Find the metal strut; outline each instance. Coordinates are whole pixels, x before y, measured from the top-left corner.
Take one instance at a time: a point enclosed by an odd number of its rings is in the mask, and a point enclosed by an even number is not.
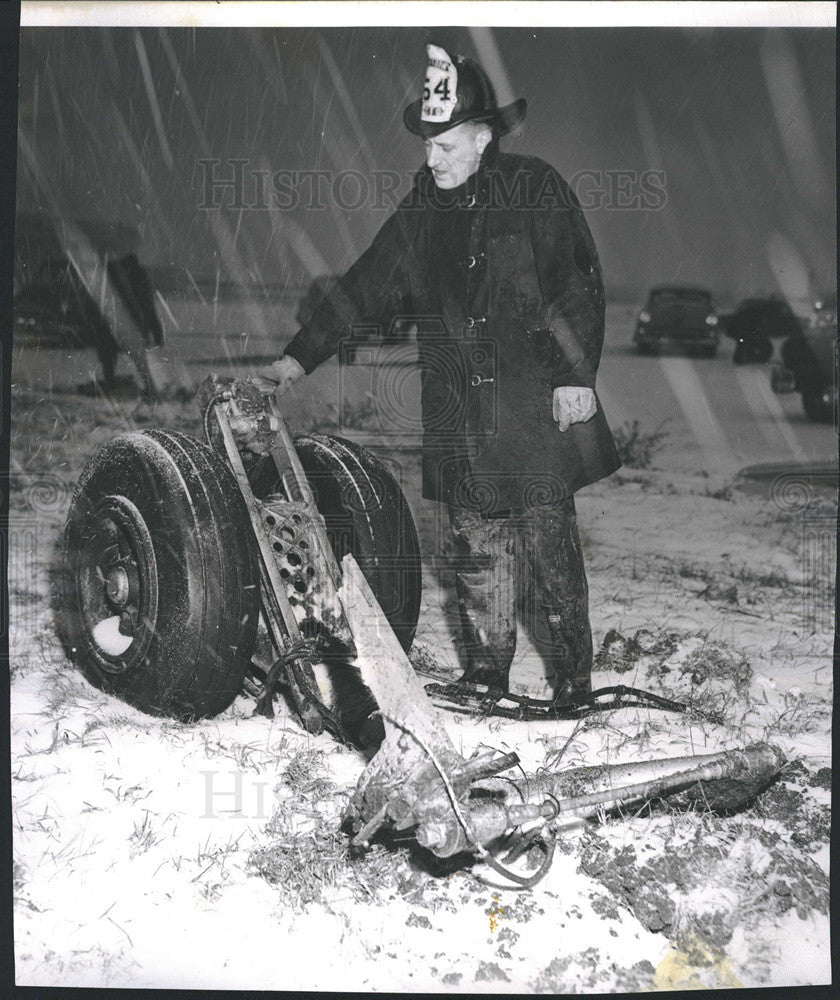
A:
[[[343,735],[339,721],[321,700],[313,668],[317,659],[314,646],[302,632],[283,581],[261,502],[254,497],[231,424],[231,418],[242,418],[236,383],[212,376],[200,387],[204,397],[203,411],[205,432],[210,444],[224,453],[250,514],[259,554],[260,592],[263,617],[277,657],[267,675],[257,709],[264,714],[273,714],[271,703],[274,686],[281,673],[303,724],[308,732],[317,735],[327,728],[342,739]],[[268,427],[262,434],[268,439],[277,433],[279,424],[285,425],[275,406],[272,411],[261,415]],[[288,481],[277,465],[285,486]]]

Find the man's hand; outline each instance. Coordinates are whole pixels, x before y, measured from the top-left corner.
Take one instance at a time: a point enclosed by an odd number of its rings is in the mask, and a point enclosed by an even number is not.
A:
[[[262,392],[266,394],[273,394],[278,403],[281,396],[288,391],[291,386],[305,374],[303,367],[293,358],[289,356],[284,356],[270,365],[260,369],[250,376],[250,381]]]
[[[553,399],[553,417],[561,432],[567,430],[571,424],[586,421],[595,415],[597,407],[594,391],[588,387],[562,386],[554,388]]]

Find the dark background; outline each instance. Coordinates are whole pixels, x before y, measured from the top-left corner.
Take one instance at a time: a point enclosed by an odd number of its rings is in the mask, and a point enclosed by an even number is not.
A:
[[[722,301],[758,291],[780,291],[803,302],[834,283],[834,33],[827,29],[476,29],[463,28],[199,29],[26,28],[21,32],[18,213],[43,212],[138,228],[140,260],[147,265],[183,264],[199,279],[219,272],[225,281],[279,283],[291,290],[305,287],[313,275],[345,269],[365,247],[388,213],[385,208],[342,209],[327,197],[327,208],[287,210],[202,210],[202,158],[245,158],[258,170],[398,170],[405,192],[408,174],[422,162],[421,142],[402,126],[402,108],[419,94],[428,40],[480,58],[494,78],[502,102],[525,95],[530,114],[503,148],[541,156],[571,179],[580,171],[664,171],[667,201],[656,209],[617,207],[615,197],[588,212],[612,298],[638,298],[653,282],[679,280],[708,284]]]

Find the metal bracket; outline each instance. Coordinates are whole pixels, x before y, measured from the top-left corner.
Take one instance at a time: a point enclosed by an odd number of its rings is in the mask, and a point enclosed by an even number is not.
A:
[[[249,384],[210,376],[200,388],[203,405],[205,432],[209,443],[224,453],[248,509],[260,557],[260,591],[263,616],[279,661],[291,647],[303,648],[304,636],[289,598],[278,555],[267,518],[271,512],[253,495],[232,424],[237,427],[240,436],[251,435],[247,440],[257,442],[276,432],[280,424],[285,425],[279,412],[267,413]],[[320,701],[311,655],[303,651],[285,671],[285,680],[304,726],[310,733],[319,734],[327,727],[338,732],[340,727],[326,706]],[[291,442],[286,428],[286,438]]]

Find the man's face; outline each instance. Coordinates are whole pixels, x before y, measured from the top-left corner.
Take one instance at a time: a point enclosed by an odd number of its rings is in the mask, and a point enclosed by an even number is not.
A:
[[[489,130],[471,123],[462,123],[437,136],[426,139],[424,143],[427,163],[433,174],[436,185],[443,189],[451,189],[463,183],[477,170],[481,155],[490,138]]]

